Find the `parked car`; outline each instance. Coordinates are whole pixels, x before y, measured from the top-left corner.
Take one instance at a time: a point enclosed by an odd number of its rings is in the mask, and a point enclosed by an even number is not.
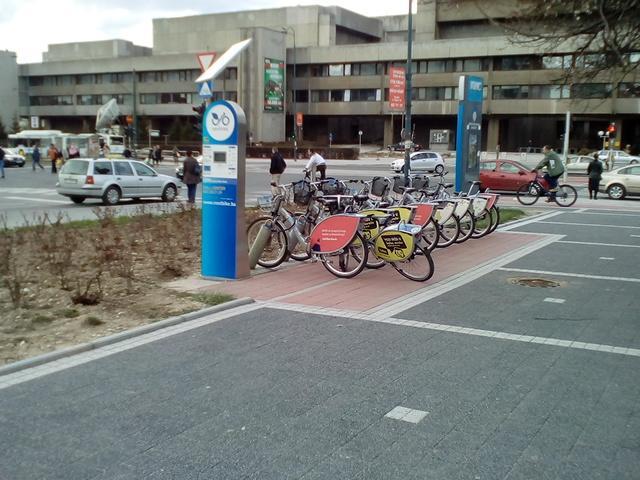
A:
[[[566,169],[568,174],[587,174],[587,168],[589,164],[593,159],[593,156],[587,156],[581,155],[579,156],[571,156],[567,157]]]
[[[517,191],[520,186],[534,180],[537,174],[531,172],[527,167],[517,161],[509,160],[495,160],[493,161],[484,161],[480,162],[480,175],[481,189],[484,190],[488,188],[492,190],[505,191]]]
[[[601,150],[597,152],[600,160],[604,163],[609,157],[610,151],[613,156],[613,165],[609,168],[616,168],[624,166],[631,164],[635,164],[640,163],[640,157],[631,155],[621,150]]]
[[[387,148],[390,152],[393,151],[405,151],[405,146],[404,142],[397,142],[399,143],[392,144],[387,146]],[[413,144],[412,150],[415,151],[419,151],[422,147],[418,144]]]
[[[429,151],[420,151],[410,154],[410,159],[411,171],[425,171],[434,172],[441,175],[445,168],[444,160],[440,153]],[[391,169],[397,173],[404,172],[404,159],[396,159],[391,164]]]
[[[4,166],[8,168],[9,167],[24,167],[26,161],[24,156],[17,153],[14,149],[3,147],[5,153],[4,162]]]
[[[183,168],[182,164],[178,167],[176,167],[175,171],[175,175],[181,182],[183,179]],[[201,156],[197,156],[195,157],[194,157],[198,162],[202,169],[203,157]]]
[[[174,201],[179,192],[180,187],[175,178],[167,175],[159,174],[152,168],[140,161],[103,159],[80,158],[67,161],[58,174],[57,192],[61,195],[69,197],[74,203],[81,203],[87,198],[101,198],[106,205],[115,205],[123,198],[130,198],[137,199],[151,197],[158,197],[167,202]]]
[[[640,165],[629,165],[629,166],[618,168],[612,171],[603,173],[600,185],[600,191],[606,192],[611,199],[622,199],[629,195],[640,195]]]

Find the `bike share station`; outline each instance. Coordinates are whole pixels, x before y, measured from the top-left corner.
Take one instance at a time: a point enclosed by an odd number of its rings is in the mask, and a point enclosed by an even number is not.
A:
[[[456,191],[462,191],[471,182],[479,180],[479,163],[481,148],[482,111],[483,91],[483,81],[481,77],[462,75],[459,80],[459,100],[457,124],[456,149],[456,168],[455,187]]]
[[[202,125],[203,162],[202,175],[202,276],[207,279],[241,279],[249,276],[245,215],[246,119],[243,109],[234,102],[221,100],[209,104],[204,115]],[[198,83],[212,80],[252,41],[248,39],[232,46],[195,81]]]

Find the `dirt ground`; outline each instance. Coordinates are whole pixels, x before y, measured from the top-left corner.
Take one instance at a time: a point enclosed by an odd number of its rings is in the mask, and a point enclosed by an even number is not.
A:
[[[197,275],[200,268],[200,211],[183,208],[176,213],[164,214],[160,211],[140,211],[135,217],[111,218],[100,213],[98,222],[64,223],[58,219],[41,218],[27,228],[15,230],[0,227],[0,365],[71,346],[104,336],[230,300],[228,296],[186,294],[168,288],[166,284],[179,278]],[[251,220],[259,214],[249,210],[247,219]]]

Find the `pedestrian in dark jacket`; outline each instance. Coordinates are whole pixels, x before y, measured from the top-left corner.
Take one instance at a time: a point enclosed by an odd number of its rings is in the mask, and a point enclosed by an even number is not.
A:
[[[153,155],[153,159],[155,166],[159,166],[161,162],[162,158],[162,151],[159,145],[158,145],[154,147]]]
[[[186,152],[186,157],[183,163],[183,183],[187,185],[188,195],[188,203],[195,204],[197,185],[201,180],[201,167],[197,160],[192,157],[192,153],[190,150]]]
[[[4,150],[0,147],[0,178],[3,179],[5,178],[5,174],[4,170],[5,164],[5,154]]]
[[[39,166],[41,170],[44,170],[44,168],[40,162],[41,162],[41,154],[37,144],[33,147],[32,156],[32,170],[34,171],[36,170],[36,166]]]
[[[603,171],[603,167],[602,163],[599,159],[598,153],[594,153],[593,159],[588,166],[587,171],[589,178],[589,183],[588,187],[589,191],[589,199],[597,199],[597,196],[601,179],[601,176]]]
[[[286,168],[286,163],[284,159],[280,153],[277,148],[273,147],[272,150],[271,164],[270,165],[271,183],[270,183],[273,195],[277,195],[278,191],[277,187],[280,183],[280,179]]]

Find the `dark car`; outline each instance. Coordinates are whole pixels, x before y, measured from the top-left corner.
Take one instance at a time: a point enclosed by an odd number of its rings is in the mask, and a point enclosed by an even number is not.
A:
[[[405,150],[405,146],[404,142],[397,142],[399,143],[392,144],[387,146],[387,148],[390,152],[393,151],[403,151]],[[421,146],[417,144],[413,144],[412,149],[413,151],[417,151],[421,149]]]
[[[25,163],[25,157],[15,152],[11,149],[7,148],[3,148],[5,153],[4,162],[4,167],[24,167]]]
[[[500,191],[517,191],[521,185],[526,184],[535,179],[536,174],[531,172],[527,167],[516,161],[510,160],[498,160],[496,161],[482,161],[480,164],[480,177],[481,187],[483,190],[487,188]]]

